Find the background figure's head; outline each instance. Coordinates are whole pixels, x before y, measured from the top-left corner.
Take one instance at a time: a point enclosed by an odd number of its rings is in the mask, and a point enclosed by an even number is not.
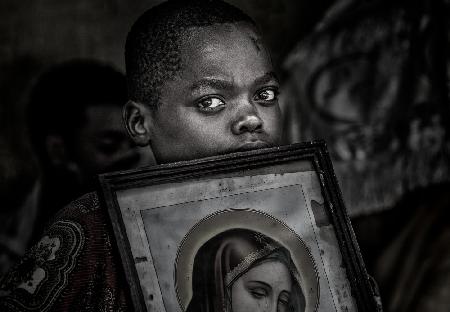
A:
[[[119,169],[128,169],[149,161],[150,154],[144,155],[142,150],[135,146],[126,133],[122,120],[122,108],[127,100],[126,80],[123,74],[104,64],[89,60],[73,60],[53,67],[40,76],[31,93],[28,114],[29,130],[32,142],[37,154],[44,172],[44,176],[50,176],[56,172],[70,172],[78,179],[80,184],[85,184],[94,174]]]
[[[279,86],[269,54],[252,20],[240,10],[220,0],[196,0],[186,1],[172,0],[161,4],[147,11],[136,21],[128,35],[126,46],[126,62],[129,96],[130,100],[127,104],[124,112],[128,130],[136,143],[142,146],[150,145],[158,162],[163,162],[196,158],[227,152],[276,145],[280,139],[280,112],[277,98]]]
[[[194,259],[192,291],[193,295],[186,311],[226,311],[230,312],[251,311],[257,312],[262,311],[305,311],[305,299],[301,288],[299,275],[288,250],[277,242],[261,233],[246,229],[232,229],[221,233],[208,240],[198,251]]]

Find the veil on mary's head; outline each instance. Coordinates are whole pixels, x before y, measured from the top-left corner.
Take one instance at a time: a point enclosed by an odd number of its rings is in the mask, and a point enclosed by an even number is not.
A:
[[[291,298],[290,311],[305,311],[305,299],[301,287],[300,277],[288,250],[276,241],[256,231],[238,228],[225,231],[214,236],[199,248],[194,260],[192,287],[192,298],[187,308],[187,312],[232,312],[229,291],[234,281],[253,267],[262,262],[275,260],[284,263],[291,273],[293,284],[293,290]]]

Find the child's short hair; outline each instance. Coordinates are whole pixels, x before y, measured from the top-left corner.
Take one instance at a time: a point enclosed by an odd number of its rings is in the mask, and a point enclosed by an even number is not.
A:
[[[166,80],[170,80],[181,69],[180,40],[189,27],[203,27],[217,24],[245,22],[255,25],[254,21],[247,15],[237,8],[220,0],[169,0],[146,11],[133,25],[127,37],[125,52],[126,67],[129,99],[135,101],[148,104],[151,108],[157,108],[162,85]]]

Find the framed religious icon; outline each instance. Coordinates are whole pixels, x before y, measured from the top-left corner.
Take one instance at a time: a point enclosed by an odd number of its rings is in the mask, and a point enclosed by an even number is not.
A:
[[[341,196],[325,144],[320,141],[242,152],[103,175],[99,177],[102,199],[108,210],[133,302],[136,311],[186,312],[295,311],[375,311],[377,305]]]

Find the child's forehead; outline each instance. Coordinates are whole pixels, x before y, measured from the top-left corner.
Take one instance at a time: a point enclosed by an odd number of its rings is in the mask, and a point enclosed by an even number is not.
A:
[[[199,66],[214,66],[222,64],[228,67],[228,62],[242,60],[246,58],[253,58],[256,62],[267,63],[271,64],[270,55],[260,35],[255,27],[248,23],[241,22],[237,23],[215,24],[210,26],[190,28],[182,38],[180,45],[180,55],[182,67],[195,68]]]
[[[186,30],[184,36],[182,36],[181,41],[182,52],[192,53],[188,50],[201,51],[202,46],[207,45],[219,45],[228,44],[229,49],[236,49],[239,45],[237,44],[247,40],[252,42],[257,50],[265,49],[263,41],[256,27],[247,22],[238,22],[234,23],[215,24],[201,27],[191,27]],[[234,45],[228,43],[238,43]]]
[[[227,24],[218,24],[210,26],[191,28],[179,44],[179,69],[172,79],[166,81],[163,88],[167,93],[171,93],[173,88],[185,91],[185,94],[193,94],[193,90],[204,90],[212,88],[211,80],[221,81],[220,88],[216,82],[213,89],[219,90],[249,90],[269,73],[274,71],[269,53],[262,43],[256,29],[249,24],[243,23],[231,23]],[[227,88],[225,88],[224,82],[226,82]],[[207,79],[209,84],[204,83]]]

